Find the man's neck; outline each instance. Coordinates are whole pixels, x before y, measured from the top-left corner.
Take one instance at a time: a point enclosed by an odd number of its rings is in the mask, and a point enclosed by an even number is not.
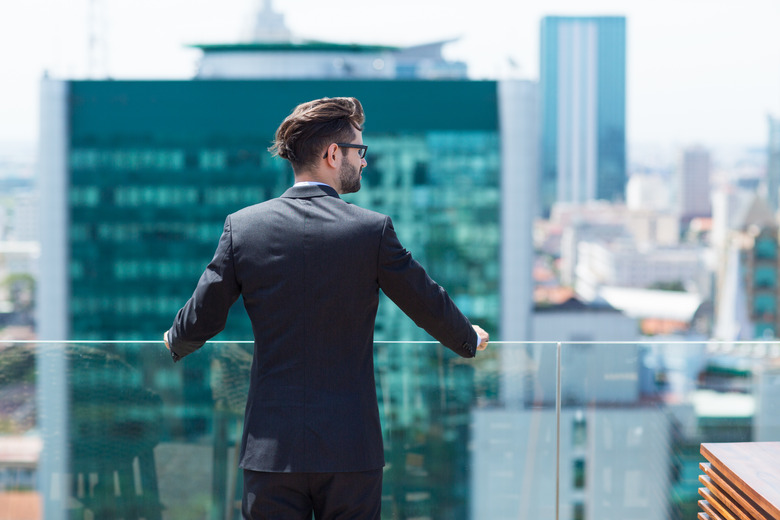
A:
[[[329,179],[325,179],[322,175],[318,175],[315,173],[307,172],[302,173],[295,173],[294,180],[295,184],[306,182],[307,183],[314,183],[327,185],[337,190],[338,192],[338,187],[333,185]]]

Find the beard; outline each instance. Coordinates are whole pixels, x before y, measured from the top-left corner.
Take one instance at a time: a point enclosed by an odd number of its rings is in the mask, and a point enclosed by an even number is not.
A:
[[[361,175],[362,167],[358,168],[344,161],[342,162],[339,174],[339,180],[341,185],[341,189],[340,193],[344,194],[358,192],[361,186]]]

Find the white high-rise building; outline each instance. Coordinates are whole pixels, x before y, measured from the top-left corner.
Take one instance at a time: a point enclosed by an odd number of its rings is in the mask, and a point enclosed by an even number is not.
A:
[[[668,181],[662,175],[640,174],[634,174],[629,178],[626,188],[626,203],[629,209],[634,211],[649,210],[660,212],[665,212],[671,210],[671,193]]]
[[[538,162],[538,83],[527,81],[504,81],[499,83],[499,99],[502,140],[501,198],[501,260],[502,272],[501,295],[501,326],[500,337],[506,340],[522,341],[530,337],[530,318],[532,310],[533,283],[532,278],[533,246],[532,231],[536,205],[539,201],[536,197]]]

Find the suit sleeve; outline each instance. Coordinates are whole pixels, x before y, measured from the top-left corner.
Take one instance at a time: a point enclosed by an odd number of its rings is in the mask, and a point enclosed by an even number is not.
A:
[[[395,232],[390,218],[386,216],[379,252],[379,286],[392,301],[419,326],[444,345],[462,357],[474,357],[478,340],[477,335],[469,321],[456,306],[445,290],[430,278],[422,267],[400,243]]]
[[[223,330],[225,326],[229,310],[240,294],[240,286],[237,281],[235,271],[230,216],[226,220],[214,257],[202,275],[192,296],[178,313],[168,333],[169,342],[173,358],[176,361],[200,348],[205,342]]]

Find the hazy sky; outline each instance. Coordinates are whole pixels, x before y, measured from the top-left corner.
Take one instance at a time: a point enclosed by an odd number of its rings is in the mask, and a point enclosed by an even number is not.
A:
[[[275,9],[285,14],[288,27],[299,37],[332,41],[405,45],[461,37],[445,51],[448,57],[467,61],[474,78],[518,77],[538,79],[538,22],[543,15],[626,15],[628,36],[628,141],[633,143],[675,146],[700,143],[713,147],[728,145],[764,145],[767,139],[767,113],[780,114],[780,3],[776,0],[744,0],[740,2],[713,0],[548,0],[544,1],[480,0],[474,3],[449,0],[274,0]],[[245,36],[260,0],[0,0],[0,141],[34,141],[38,125],[38,82],[45,69],[54,77],[79,78],[87,74],[88,6],[99,2],[103,9],[97,11],[107,52],[107,71],[115,78],[189,78],[200,52],[185,47],[190,43],[235,42]]]

